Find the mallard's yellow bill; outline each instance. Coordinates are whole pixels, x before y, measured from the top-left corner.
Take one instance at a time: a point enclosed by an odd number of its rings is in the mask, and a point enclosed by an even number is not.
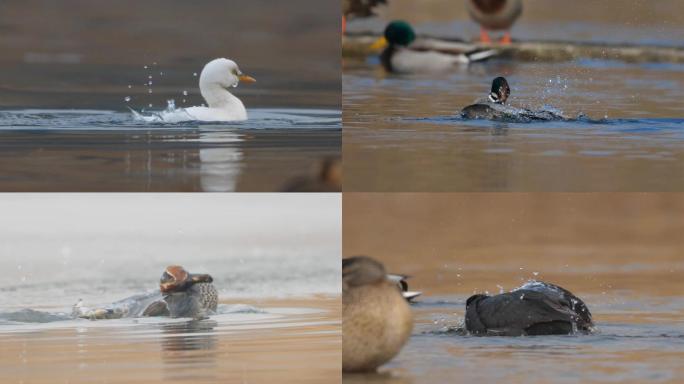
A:
[[[383,49],[388,45],[388,41],[384,38],[386,37],[381,37],[375,41],[370,47],[373,51],[374,50],[378,51]]]

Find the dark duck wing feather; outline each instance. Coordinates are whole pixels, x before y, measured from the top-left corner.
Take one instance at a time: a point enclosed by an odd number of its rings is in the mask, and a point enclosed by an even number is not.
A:
[[[493,296],[481,295],[475,295],[469,298],[466,305],[466,312],[465,325],[467,330],[473,334],[480,335],[500,335],[507,336],[530,335],[571,334],[577,331],[590,331],[593,325],[590,313],[584,302],[565,289],[552,284],[537,282],[533,282],[513,291]]]

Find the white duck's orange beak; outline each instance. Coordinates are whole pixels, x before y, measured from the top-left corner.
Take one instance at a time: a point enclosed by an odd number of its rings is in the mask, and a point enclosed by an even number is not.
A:
[[[238,79],[242,82],[248,83],[252,83],[256,82],[256,78],[255,80],[253,77],[243,74],[242,74],[238,76]]]

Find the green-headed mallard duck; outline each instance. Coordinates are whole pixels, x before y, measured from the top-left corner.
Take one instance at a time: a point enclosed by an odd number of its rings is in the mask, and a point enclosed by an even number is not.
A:
[[[342,366],[344,372],[371,372],[397,355],[410,336],[413,326],[413,317],[409,306],[397,284],[389,279],[383,265],[374,259],[362,256],[343,259],[342,264],[343,286],[342,292],[343,309]]]
[[[491,41],[487,30],[505,30],[505,34],[501,41],[504,45],[511,43],[510,29],[522,12],[522,0],[467,0],[468,10],[471,16],[481,27],[480,41],[490,43]]]
[[[476,335],[505,336],[571,334],[578,332],[590,332],[593,328],[592,316],[584,302],[570,292],[561,287],[544,282],[532,281],[510,292],[492,296],[479,294],[470,297],[467,301],[466,305],[465,326],[467,331]]]
[[[384,36],[373,45],[372,49],[377,49],[385,46],[380,56],[381,63],[388,72],[411,73],[449,71],[458,66],[472,62],[484,60],[496,54],[494,50],[471,49],[463,52],[437,50],[429,46],[412,46],[417,37],[409,22],[396,20],[389,23],[385,29]]]

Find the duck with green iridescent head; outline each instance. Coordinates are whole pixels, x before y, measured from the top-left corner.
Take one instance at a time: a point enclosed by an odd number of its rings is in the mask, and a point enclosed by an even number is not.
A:
[[[385,29],[383,38],[379,39],[371,48],[376,49],[384,48],[380,56],[380,60],[383,66],[388,72],[405,73],[440,72],[446,72],[475,61],[482,61],[496,54],[495,50],[471,49],[460,51],[450,50],[446,52],[426,46],[415,47],[416,34],[411,25],[405,21],[396,20],[389,23]]]

